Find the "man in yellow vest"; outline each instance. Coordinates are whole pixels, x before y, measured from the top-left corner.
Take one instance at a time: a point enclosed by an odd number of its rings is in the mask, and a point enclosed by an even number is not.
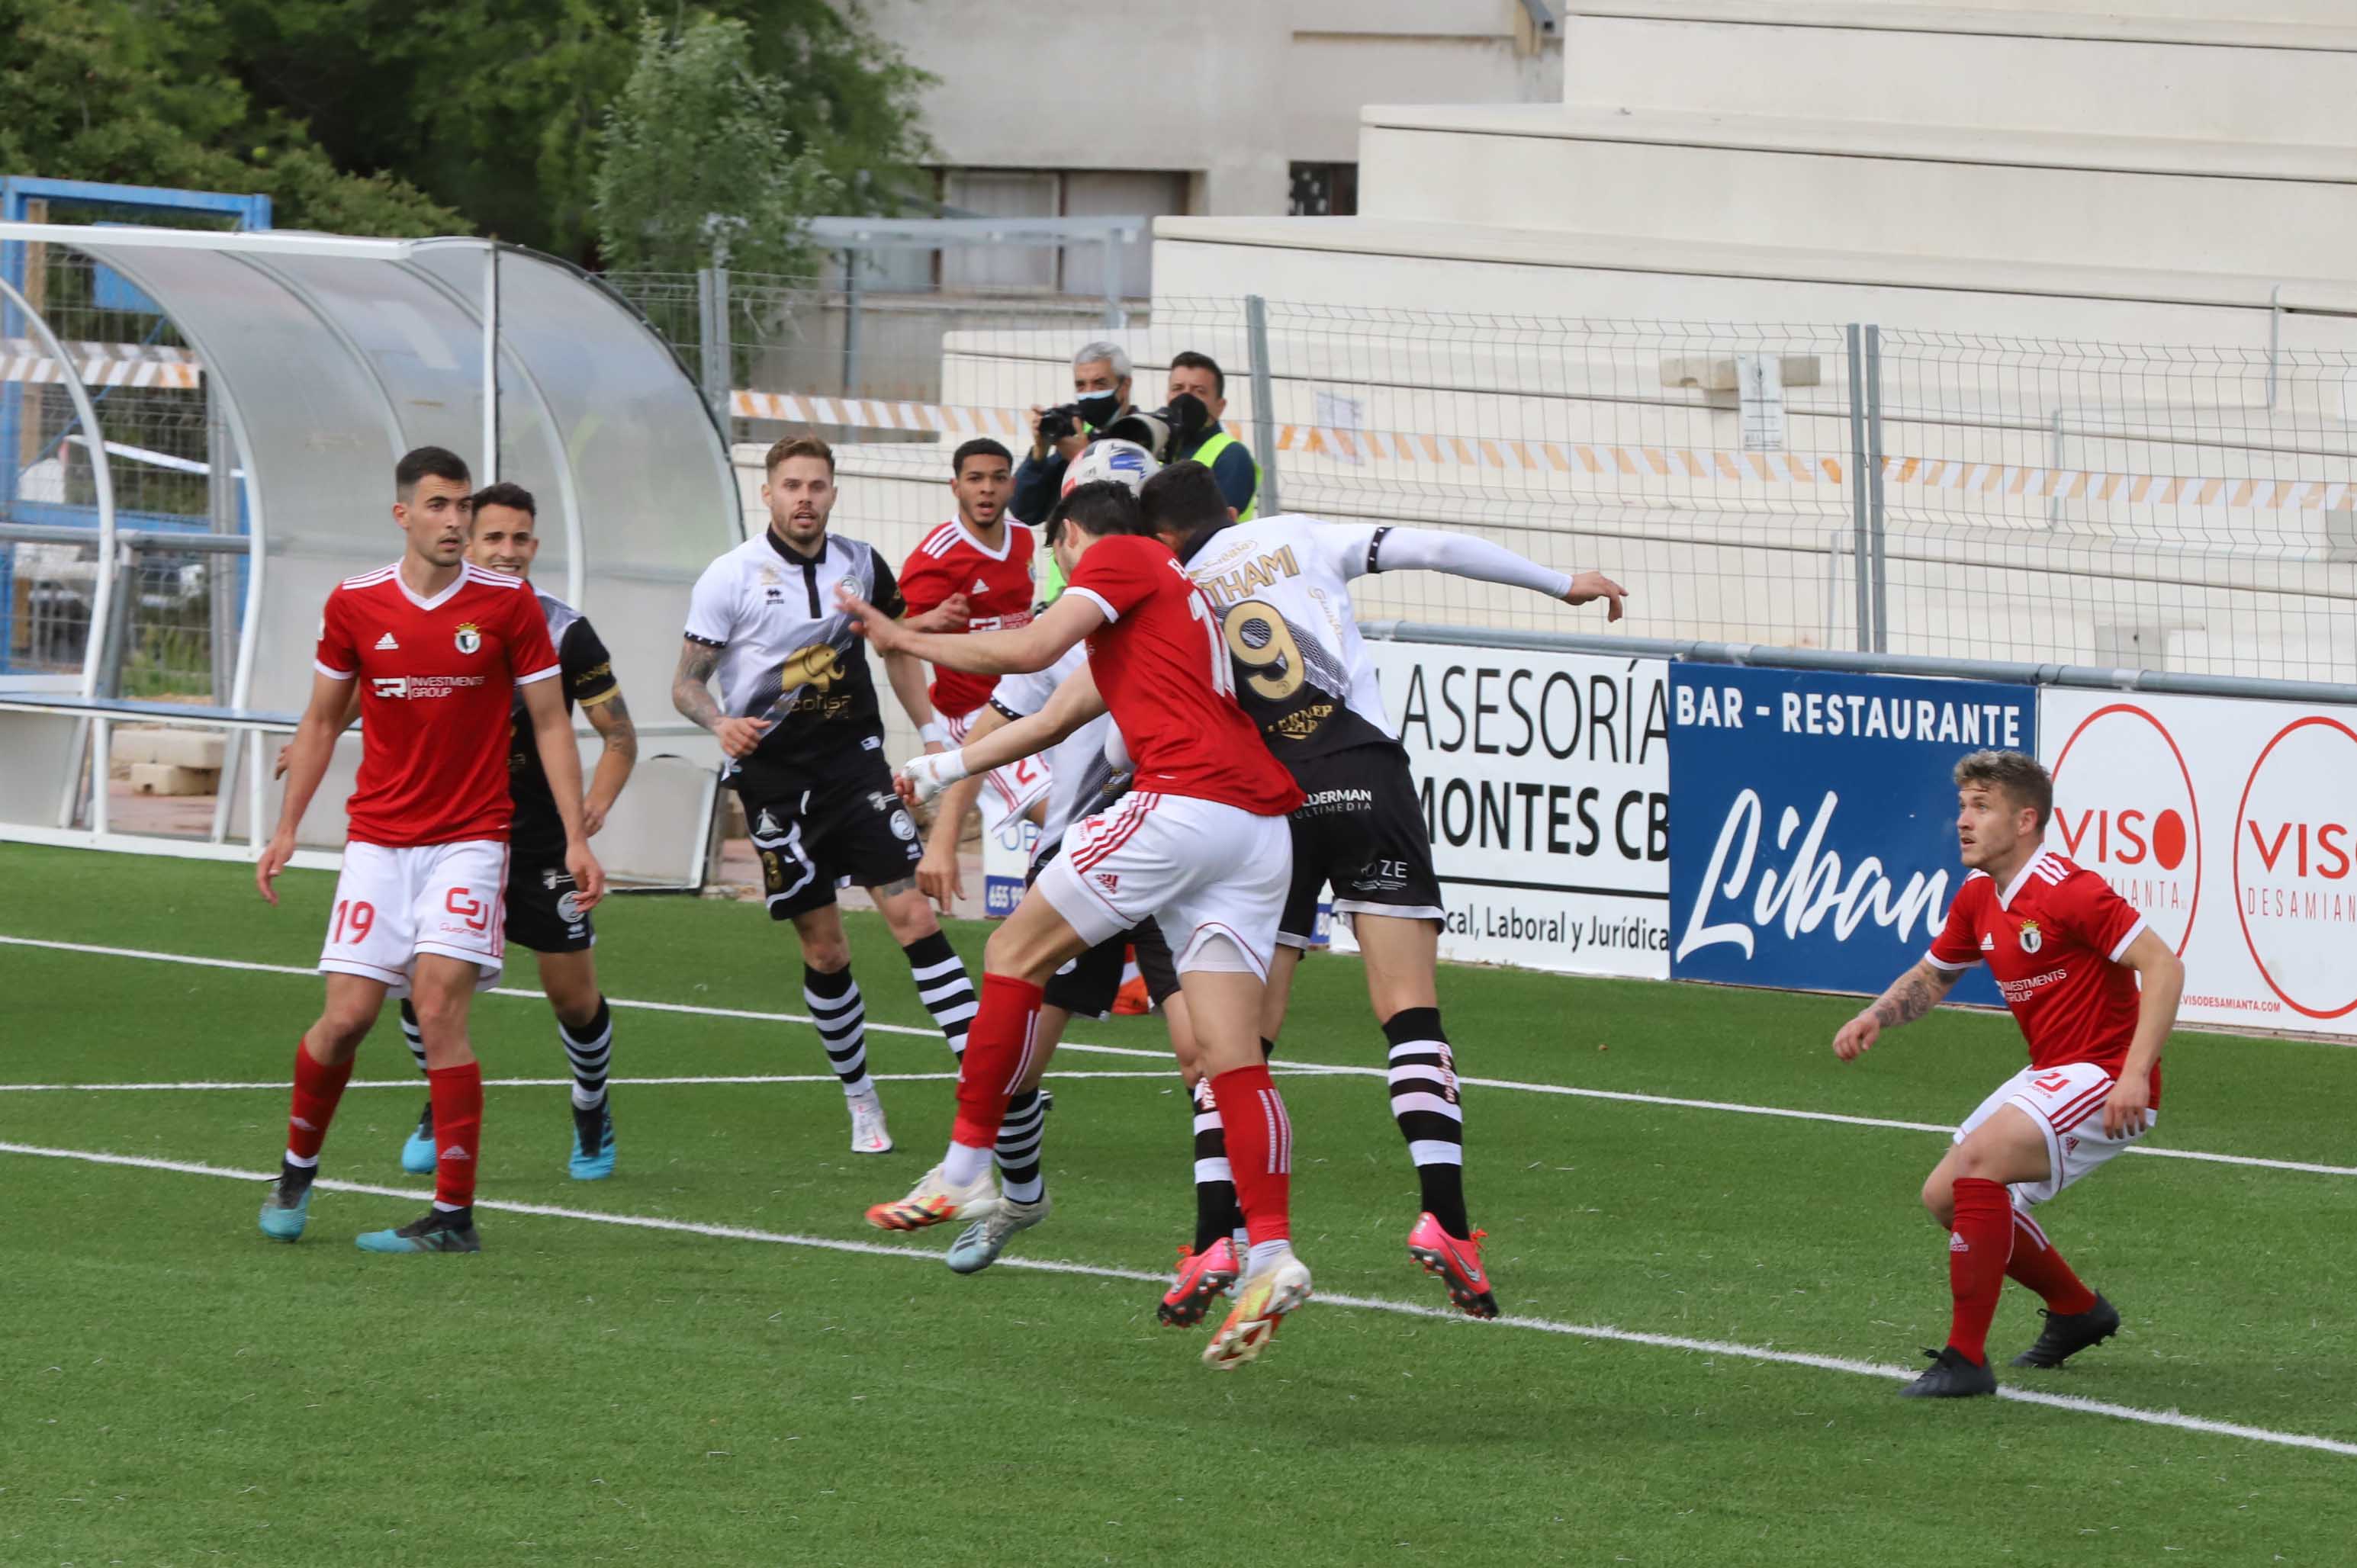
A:
[[[1178,445],[1168,455],[1171,462],[1192,460],[1211,468],[1221,491],[1242,521],[1254,518],[1259,474],[1257,463],[1244,444],[1227,433],[1222,424],[1225,407],[1223,373],[1211,356],[1189,350],[1172,357],[1165,404],[1174,403],[1182,394],[1198,399],[1209,413],[1209,421],[1189,446]]]

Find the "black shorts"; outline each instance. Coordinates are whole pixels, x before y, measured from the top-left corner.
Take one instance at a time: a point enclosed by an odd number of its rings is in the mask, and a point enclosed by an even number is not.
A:
[[[541,953],[583,951],[594,947],[595,936],[590,913],[575,908],[576,881],[558,857],[552,859],[515,855],[511,858],[505,897],[505,938],[518,946]]]
[[[911,876],[923,853],[917,823],[894,792],[890,773],[877,754],[872,766],[840,779],[811,779],[787,785],[737,782],[752,843],[761,863],[766,900],[772,918],[783,920],[835,903],[837,882],[845,878],[863,887],[877,887]]]
[[[1330,882],[1336,914],[1365,913],[1440,921],[1446,913],[1432,861],[1429,835],[1405,753],[1390,746],[1364,746],[1310,759],[1292,767],[1308,800],[1290,815],[1294,877],[1279,926],[1278,944],[1302,949],[1311,945],[1320,892]]]
[[[1157,1007],[1180,989],[1171,953],[1157,923],[1150,918],[1127,932],[1117,935],[1089,950],[1049,979],[1043,988],[1043,1003],[1077,1015],[1101,1019],[1111,1013],[1123,981],[1125,947],[1135,946],[1138,966],[1152,1004]]]

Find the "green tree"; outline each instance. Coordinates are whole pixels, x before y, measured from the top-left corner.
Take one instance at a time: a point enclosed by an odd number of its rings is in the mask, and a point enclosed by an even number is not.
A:
[[[268,194],[280,225],[399,236],[466,231],[465,220],[397,177],[355,176],[340,171],[297,121],[256,105],[221,63],[226,52],[221,17],[207,5],[152,5],[124,0],[0,0],[0,173]]]
[[[600,138],[608,113],[640,65],[644,0],[215,0],[231,35],[229,68],[258,102],[307,125],[339,167],[388,170],[503,238],[586,261],[593,258],[600,226],[596,209]],[[682,38],[703,21],[737,22],[743,65],[788,90],[767,100],[794,152],[839,181],[841,210],[880,210],[920,184],[915,166],[926,149],[917,125],[917,95],[927,80],[875,35],[856,0],[711,0],[700,6],[664,5],[656,11]]]
[[[622,271],[691,271],[721,256],[732,267],[765,273],[804,272],[816,261],[803,240],[802,220],[835,199],[843,186],[787,125],[793,93],[784,82],[752,69],[745,24],[732,19],[697,18],[673,33],[651,17],[642,23],[637,63],[607,115],[594,190],[600,241],[608,263]]]

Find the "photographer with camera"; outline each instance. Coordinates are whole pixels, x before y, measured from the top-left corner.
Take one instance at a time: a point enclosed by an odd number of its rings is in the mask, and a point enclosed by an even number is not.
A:
[[[1035,521],[1043,520],[1060,499],[1063,476],[1068,464],[1119,418],[1136,413],[1131,403],[1132,364],[1127,351],[1113,342],[1099,340],[1083,345],[1072,357],[1074,397],[1068,404],[1029,409],[1032,448],[1016,472],[1010,508],[1016,519]]]
[[[1192,460],[1211,468],[1221,493],[1241,521],[1252,521],[1255,515],[1259,468],[1250,450],[1224,429],[1224,374],[1210,356],[1190,350],[1172,357],[1163,417],[1170,425],[1170,451],[1160,455],[1166,463]],[[1183,399],[1192,399],[1204,411],[1198,425]]]

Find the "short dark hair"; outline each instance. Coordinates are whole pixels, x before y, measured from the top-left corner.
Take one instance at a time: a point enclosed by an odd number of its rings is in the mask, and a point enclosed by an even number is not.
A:
[[[1227,525],[1229,506],[1210,467],[1196,461],[1178,461],[1165,466],[1145,481],[1138,498],[1141,513],[1151,530],[1172,529],[1186,537],[1194,537]]]
[[[764,473],[765,479],[773,474],[780,464],[792,457],[814,457],[822,459],[828,465],[831,478],[835,470],[835,459],[829,444],[815,436],[804,435],[781,438],[770,446],[765,457]]]
[[[970,458],[976,456],[990,456],[1011,464],[1013,460],[1009,450],[996,440],[987,437],[975,437],[965,442],[956,448],[952,457],[952,477],[962,476],[964,464]]]
[[[465,461],[452,451],[439,446],[426,446],[411,450],[398,460],[394,476],[397,494],[405,502],[422,478],[431,477],[464,485],[472,483],[470,472]]]
[[[1051,549],[1060,539],[1066,521],[1094,537],[1120,534],[1145,534],[1150,532],[1144,522],[1137,500],[1125,482],[1103,479],[1076,486],[1059,499],[1046,520],[1043,537]]]
[[[486,506],[499,506],[522,510],[536,519],[536,505],[533,494],[512,481],[500,481],[487,487],[474,494],[469,504],[478,510]]]
[[[2016,750],[1985,749],[1969,754],[1956,764],[1953,777],[1959,789],[1973,787],[1994,788],[2004,793],[2017,807],[2035,808],[2039,828],[2045,829],[2052,813],[2053,788],[2050,773],[2034,757]]]
[[[1219,365],[1210,356],[1197,351],[1188,350],[1174,355],[1170,361],[1170,370],[1184,368],[1209,371],[1213,380],[1215,395],[1224,399],[1224,375]]]

